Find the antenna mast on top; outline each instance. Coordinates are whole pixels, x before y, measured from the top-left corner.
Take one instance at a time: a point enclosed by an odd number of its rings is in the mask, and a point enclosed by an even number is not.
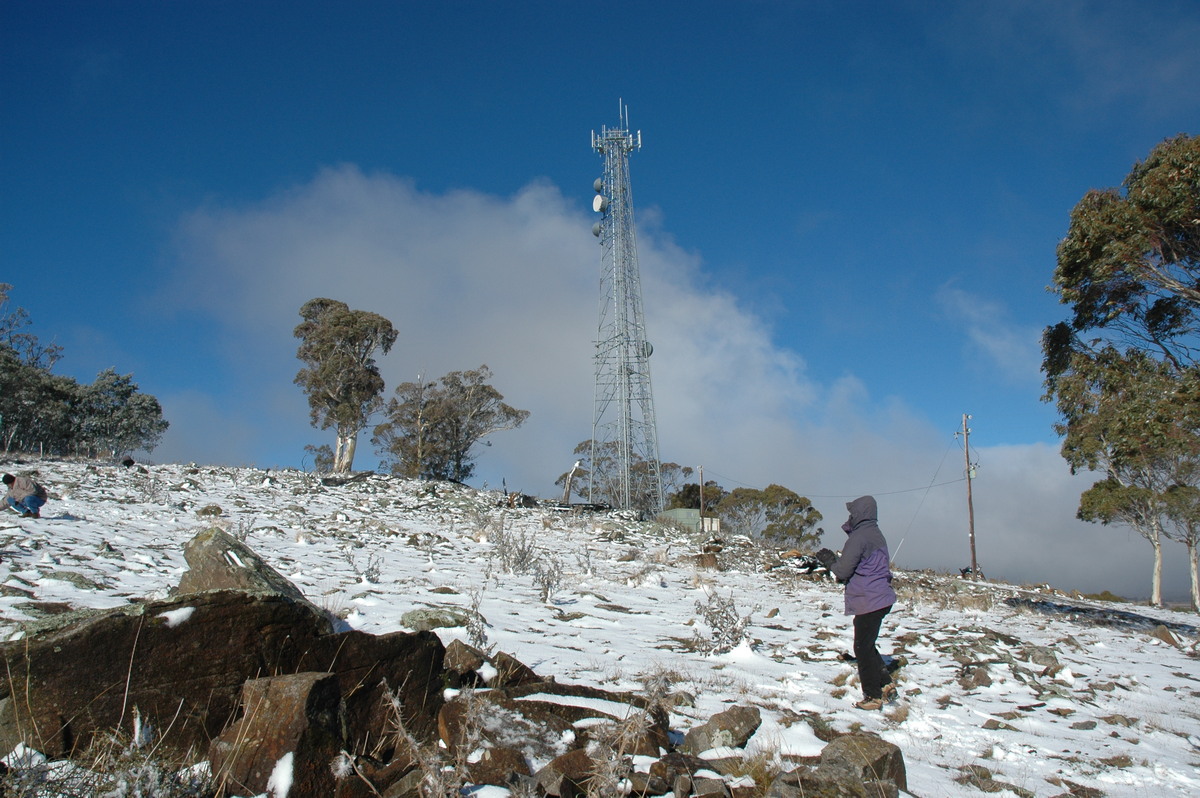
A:
[[[619,101],[619,128],[612,130],[602,127],[600,134],[592,133],[592,146],[604,159],[604,175],[595,181],[593,209],[602,216],[592,229],[602,248],[601,285],[598,328],[594,354],[595,376],[594,409],[591,451],[592,475],[588,501],[594,501],[596,491],[601,490],[622,509],[636,509],[658,514],[664,507],[649,361],[653,349],[646,338],[629,173],[629,155],[641,146],[641,133],[631,134],[628,125],[628,107]],[[609,468],[596,468],[602,460]]]

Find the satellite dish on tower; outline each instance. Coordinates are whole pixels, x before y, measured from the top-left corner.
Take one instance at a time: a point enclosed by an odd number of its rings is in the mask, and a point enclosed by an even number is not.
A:
[[[592,232],[595,237],[599,238],[601,233],[601,226],[600,222],[596,222],[592,228]]]
[[[594,182],[594,189],[596,193],[600,193],[603,188],[603,178],[599,176]]]
[[[592,205],[594,212],[604,212],[608,206],[608,200],[601,195],[597,195],[594,199]]]

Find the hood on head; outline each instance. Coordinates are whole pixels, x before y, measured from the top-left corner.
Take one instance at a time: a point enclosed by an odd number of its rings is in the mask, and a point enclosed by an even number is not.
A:
[[[849,519],[843,527],[848,533],[862,521],[877,521],[877,506],[876,501],[872,496],[866,495],[846,503],[849,514]]]

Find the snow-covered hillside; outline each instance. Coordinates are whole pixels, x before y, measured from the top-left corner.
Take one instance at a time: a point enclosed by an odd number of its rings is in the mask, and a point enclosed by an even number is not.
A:
[[[344,485],[326,485],[309,473],[171,465],[127,468],[79,463],[9,461],[3,470],[33,475],[53,496],[39,519],[0,514],[0,635],[20,636],[22,622],[68,608],[117,606],[132,598],[165,596],[186,569],[182,545],[203,528],[216,524],[243,539],[315,602],[369,633],[403,629],[402,617],[413,609],[448,607],[479,612],[486,624],[436,629],[445,643],[457,638],[510,653],[545,676],[617,690],[639,690],[647,677],[666,677],[695,700],[676,707],[671,726],[682,731],[733,704],[755,704],[765,719],[749,747],[785,755],[816,755],[825,729],[875,731],[904,751],[910,793],[925,798],[978,794],[1139,796],[1200,794],[1200,675],[1195,614],[1083,602],[1065,596],[917,573],[897,574],[899,602],[884,624],[880,649],[906,660],[897,677],[903,697],[880,713],[857,711],[857,672],[840,657],[850,649],[850,620],[841,613],[841,589],[740,545],[728,545],[719,555],[722,571],[698,567],[699,542],[662,526],[537,508],[509,508],[499,493],[366,474]],[[738,617],[749,616],[746,641],[723,653],[705,619],[731,604]],[[1173,629],[1178,646],[1155,635],[1159,623]]]

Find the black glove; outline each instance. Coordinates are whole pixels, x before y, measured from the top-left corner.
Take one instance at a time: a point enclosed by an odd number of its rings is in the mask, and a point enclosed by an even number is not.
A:
[[[833,564],[837,561],[838,557],[835,553],[827,548],[823,548],[815,553],[814,557],[827,569],[831,569]]]

